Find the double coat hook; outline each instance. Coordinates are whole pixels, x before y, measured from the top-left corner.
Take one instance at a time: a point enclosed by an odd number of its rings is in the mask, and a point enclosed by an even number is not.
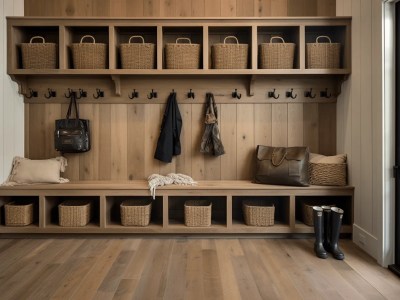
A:
[[[291,90],[286,92],[286,97],[288,98],[295,99],[297,98],[297,94],[293,95],[293,88],[291,88]]]
[[[276,89],[273,89],[273,91],[269,91],[268,93],[268,97],[271,98],[278,99],[280,96],[280,94],[276,95]]]
[[[33,97],[38,97],[38,92],[34,90],[30,89],[29,88],[29,93],[24,95],[26,96],[25,97],[29,99]]]
[[[237,99],[241,99],[241,97],[242,95],[238,93],[237,89],[236,88],[234,92],[232,92],[232,97]]]
[[[44,97],[47,99],[49,99],[53,97],[56,97],[56,91],[50,88],[48,88],[48,93],[43,95],[45,96]]]
[[[316,94],[312,94],[312,90],[313,90],[311,87],[309,91],[305,91],[304,95],[306,98],[310,98],[312,99],[316,98]]]
[[[149,99],[157,98],[158,96],[157,92],[156,92],[152,89],[150,94],[148,95],[147,96],[148,100]]]
[[[129,99],[131,99],[138,98],[139,96],[138,90],[137,92],[135,88],[133,91],[133,92],[128,95]]]
[[[191,88],[187,95],[188,98],[191,99],[189,98],[195,99],[195,96],[194,91],[193,93]]]
[[[328,93],[328,88],[326,88],[325,91],[321,91],[320,93],[320,97],[323,98],[327,98],[327,99],[331,98],[332,94],[330,93]]]
[[[95,99],[99,99],[100,97],[103,98],[104,96],[104,91],[100,90],[102,89],[96,88],[96,94],[97,95],[93,94],[93,98]]]
[[[77,92],[72,89],[68,88],[68,94],[65,93],[64,96],[67,98],[71,98],[73,94],[76,98],[77,99],[81,99],[83,97],[87,97],[87,92],[82,89],[78,89],[80,90]]]

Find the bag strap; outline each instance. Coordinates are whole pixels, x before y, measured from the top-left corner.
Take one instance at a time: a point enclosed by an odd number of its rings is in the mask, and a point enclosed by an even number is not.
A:
[[[286,157],[287,155],[287,150],[286,148],[274,148],[273,150],[271,162],[273,166],[277,167],[281,165]],[[276,159],[280,159],[277,157],[279,157],[278,153],[280,149],[283,149],[284,151],[283,155],[282,156],[279,161],[280,162],[276,162]]]
[[[217,107],[215,101],[214,95],[211,92],[210,99],[211,99],[210,101],[211,111],[215,116],[216,119],[218,119],[218,114]]]
[[[71,94],[70,101],[66,117],[66,119],[70,119],[72,113],[73,105],[75,109],[75,119],[79,120],[79,112],[77,103],[76,99],[76,95],[75,92],[72,92]]]

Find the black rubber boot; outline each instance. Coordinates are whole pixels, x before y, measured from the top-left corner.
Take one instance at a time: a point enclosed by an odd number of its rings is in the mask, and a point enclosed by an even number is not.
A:
[[[323,208],[323,212],[324,232],[324,236],[323,245],[326,251],[329,252],[331,251],[331,246],[330,242],[331,236],[331,206],[321,206],[322,210]]]
[[[344,259],[344,255],[342,251],[340,249],[338,244],[339,242],[340,231],[342,222],[343,215],[344,211],[341,209],[336,207],[332,207],[331,210],[331,238],[330,243],[331,247],[330,251],[335,259],[342,260]]]
[[[315,236],[314,251],[317,257],[325,259],[328,257],[326,250],[324,249],[323,242],[323,210],[321,207],[317,206],[313,206],[313,210],[314,228]]]

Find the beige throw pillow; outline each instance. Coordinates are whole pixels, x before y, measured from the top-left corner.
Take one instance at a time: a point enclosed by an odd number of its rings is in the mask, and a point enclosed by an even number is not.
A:
[[[318,154],[312,153],[310,153],[310,158],[309,162],[312,163],[317,163],[336,164],[342,164],[347,162],[347,155],[345,154],[340,154],[333,156],[326,156]]]
[[[40,160],[33,160],[25,158],[19,157],[15,157],[13,161],[12,168],[11,172],[7,180],[3,185],[19,185],[23,184],[46,183],[61,183],[68,182],[68,179],[60,178],[60,172],[64,172],[67,165],[67,160],[63,157],[58,157],[50,159]]]

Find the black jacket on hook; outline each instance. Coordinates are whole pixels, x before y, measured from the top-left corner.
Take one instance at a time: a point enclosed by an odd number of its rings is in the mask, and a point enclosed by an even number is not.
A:
[[[181,154],[181,148],[180,137],[182,126],[182,119],[176,99],[176,93],[171,93],[168,99],[162,122],[159,139],[158,138],[157,147],[155,153],[154,158],[164,162],[170,163],[172,160],[172,156]]]

